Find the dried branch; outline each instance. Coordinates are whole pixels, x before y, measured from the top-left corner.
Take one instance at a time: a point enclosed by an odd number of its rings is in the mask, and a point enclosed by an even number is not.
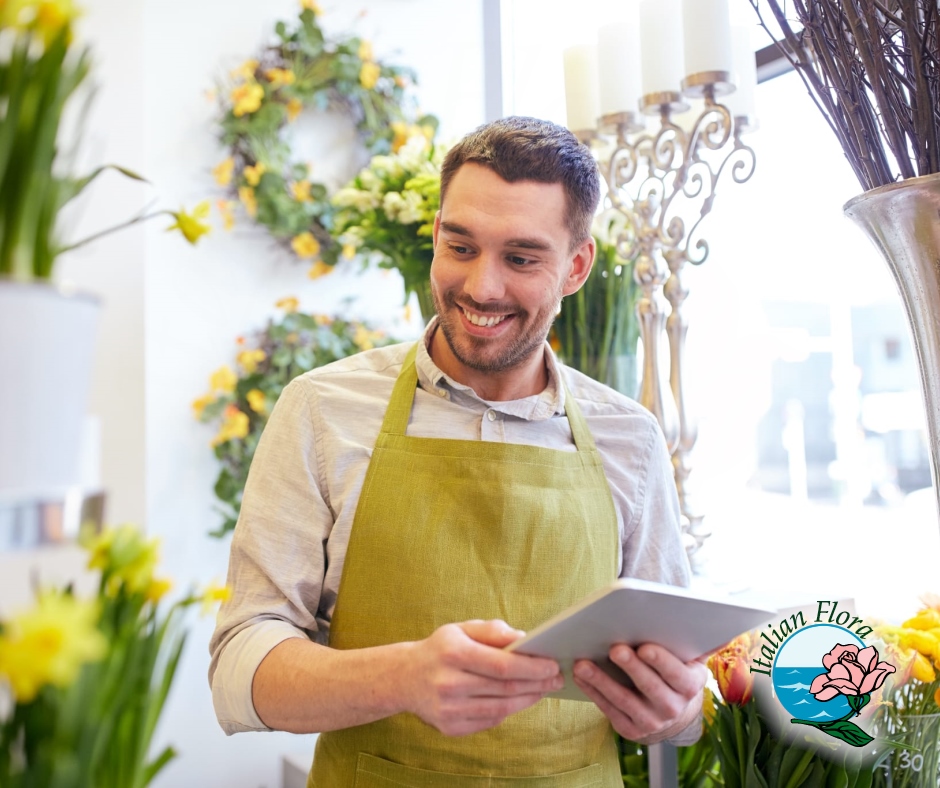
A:
[[[795,19],[788,19],[780,0],[750,0],[761,26],[770,33],[761,11],[768,8],[784,36],[777,44],[799,75],[836,137],[863,188],[867,190],[903,179],[940,172],[940,7],[937,0],[794,0],[790,5]]]

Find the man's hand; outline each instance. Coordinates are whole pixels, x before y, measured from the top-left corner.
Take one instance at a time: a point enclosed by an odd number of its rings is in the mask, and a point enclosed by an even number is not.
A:
[[[583,692],[595,702],[621,736],[631,741],[650,744],[672,737],[690,725],[700,713],[702,693],[708,674],[707,668],[698,661],[684,663],[664,647],[646,643],[635,650],[623,644],[612,646],[609,656],[633,681],[635,688],[626,688],[608,676],[591,662],[583,660],[574,665],[575,682]]]
[[[547,693],[562,688],[563,680],[557,663],[552,660],[505,652],[503,648],[523,635],[500,620],[483,621],[475,620],[442,626],[426,639],[412,644],[402,690],[407,700],[407,709],[446,735],[465,735],[494,727],[510,715],[532,706]]]

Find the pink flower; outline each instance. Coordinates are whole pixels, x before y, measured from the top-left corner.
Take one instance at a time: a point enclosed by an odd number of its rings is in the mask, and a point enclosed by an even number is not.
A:
[[[828,673],[817,675],[810,688],[810,692],[820,701],[827,701],[839,694],[850,696],[867,695],[881,686],[888,674],[895,672],[895,667],[884,661],[878,662],[878,652],[872,645],[861,650],[855,644],[841,645],[836,646],[821,660]]]

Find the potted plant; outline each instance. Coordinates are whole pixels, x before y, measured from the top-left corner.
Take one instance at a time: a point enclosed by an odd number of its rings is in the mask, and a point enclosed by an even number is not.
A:
[[[59,219],[60,211],[102,173],[110,168],[139,181],[143,178],[121,167],[103,166],[79,178],[62,170],[60,127],[64,109],[77,99],[91,68],[89,48],[74,43],[73,24],[77,11],[70,0],[0,0],[0,363],[5,383],[0,389],[0,499],[16,499],[70,486],[74,481],[99,306],[93,297],[66,293],[52,284],[57,256],[122,227],[162,214],[173,216],[176,228],[193,244],[209,228],[199,220],[207,214],[208,203],[193,211],[142,213],[90,237],[70,242],[63,239]]]

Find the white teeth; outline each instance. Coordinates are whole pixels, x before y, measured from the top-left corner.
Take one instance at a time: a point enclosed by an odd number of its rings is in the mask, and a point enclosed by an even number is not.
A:
[[[503,321],[507,315],[484,317],[471,313],[464,309],[463,311],[468,320],[473,324],[479,326],[491,327]]]

